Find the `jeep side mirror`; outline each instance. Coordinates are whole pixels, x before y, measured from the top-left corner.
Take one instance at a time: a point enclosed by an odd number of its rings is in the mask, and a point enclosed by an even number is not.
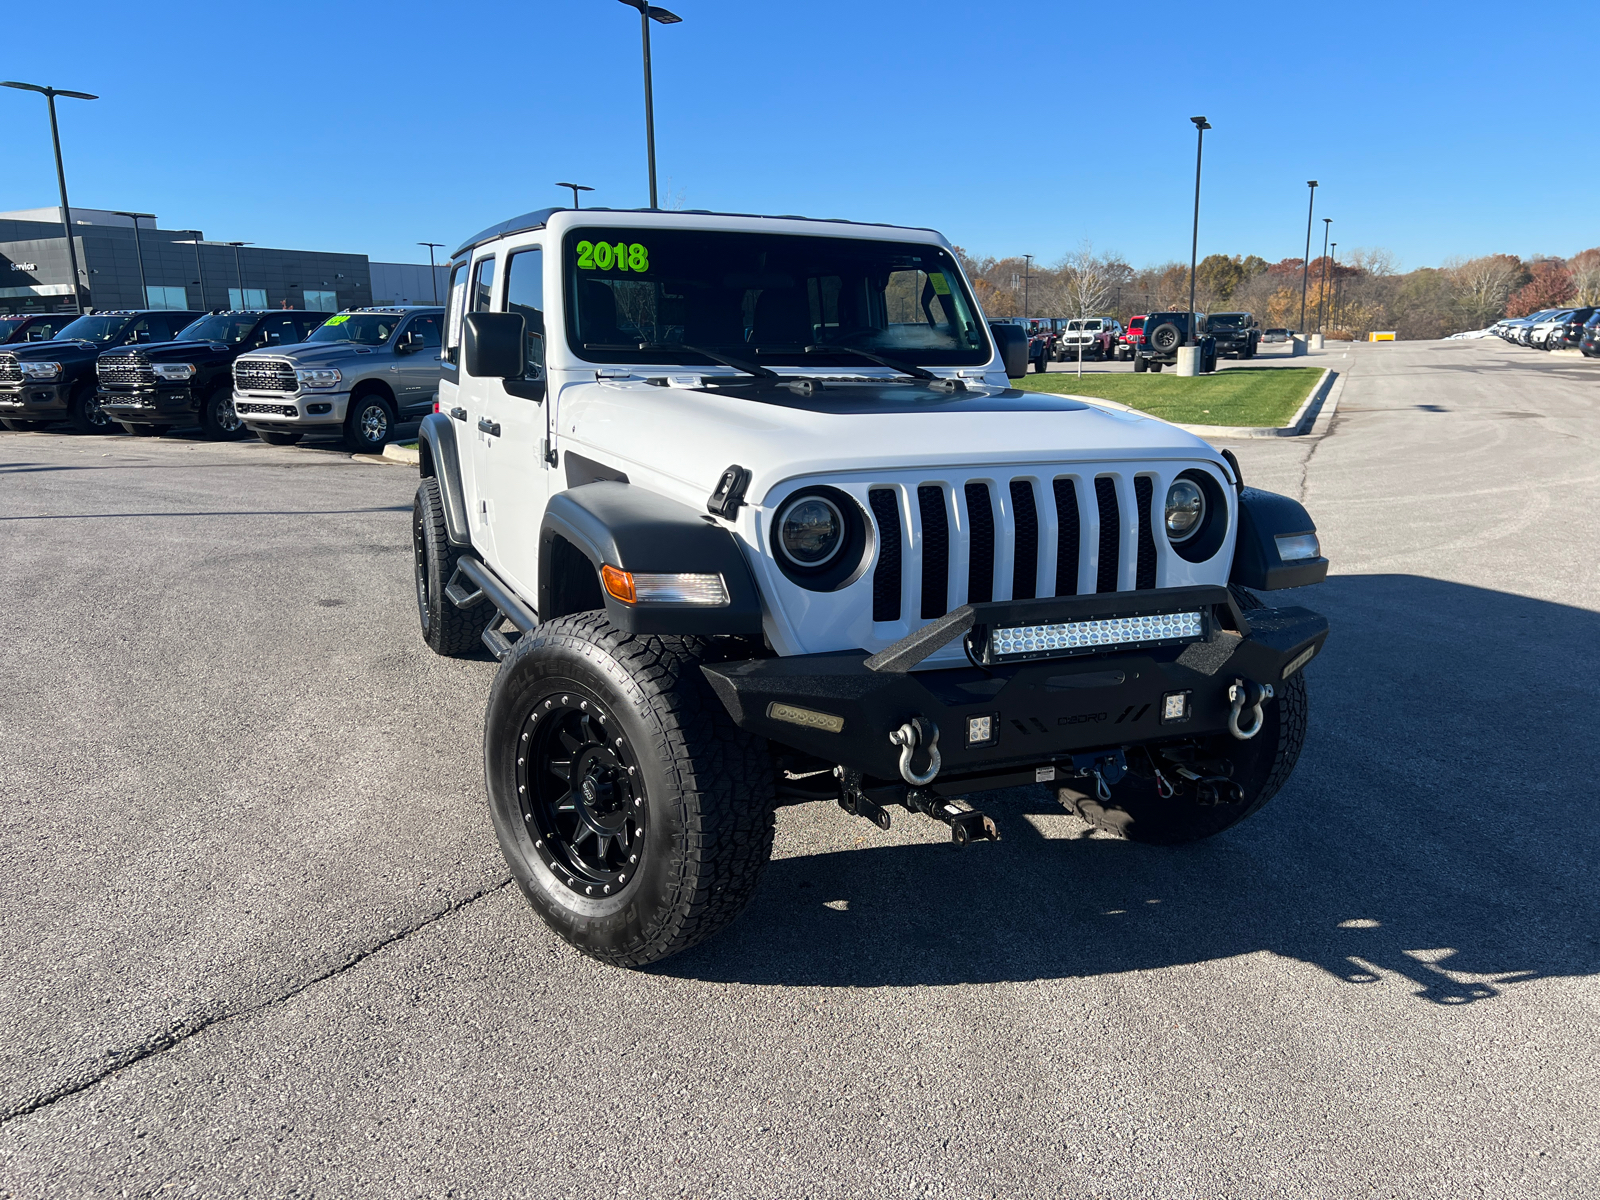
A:
[[[1008,324],[990,326],[1007,378],[1021,378],[1027,374],[1029,341],[1027,334],[1020,326]]]
[[[519,379],[524,373],[524,343],[525,321],[521,313],[500,313],[479,312],[466,314],[464,322],[463,348],[464,368],[468,376],[508,379]]]

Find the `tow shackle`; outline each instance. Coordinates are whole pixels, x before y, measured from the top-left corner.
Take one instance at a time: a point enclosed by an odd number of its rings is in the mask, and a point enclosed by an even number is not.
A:
[[[1250,740],[1260,732],[1264,722],[1261,705],[1275,695],[1272,684],[1259,684],[1239,677],[1229,688],[1228,695],[1231,702],[1231,708],[1228,720],[1228,729],[1231,735],[1240,740]],[[1248,713],[1249,727],[1241,727],[1240,718]]]
[[[919,715],[913,718],[889,734],[889,742],[902,748],[899,758],[899,771],[904,781],[914,787],[924,786],[932,782],[941,769],[942,761],[938,750],[939,730],[936,724]],[[912,770],[913,753],[919,744],[925,745],[929,761],[927,772],[919,774]]]

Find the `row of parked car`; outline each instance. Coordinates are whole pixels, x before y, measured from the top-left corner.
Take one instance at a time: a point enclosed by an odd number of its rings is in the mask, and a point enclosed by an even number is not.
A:
[[[1489,331],[1505,340],[1519,345],[1546,350],[1579,349],[1585,356],[1600,357],[1600,306],[1580,306],[1544,310],[1524,317],[1503,319],[1490,327]]]
[[[234,438],[253,432],[272,445],[293,444],[310,432],[340,434],[351,452],[381,452],[399,423],[420,418],[432,409],[441,373],[442,307],[398,306],[348,310],[337,314],[296,310],[184,311],[112,311],[82,315],[0,316],[0,424],[16,432],[62,422],[83,433],[123,431],[136,436],[158,436],[171,429],[197,426],[208,439]]]
[[[1217,357],[1253,358],[1262,342],[1287,341],[1288,330],[1262,330],[1254,314],[1247,312],[1205,314],[1174,312],[1134,315],[1126,327],[1113,317],[1062,318],[1044,317],[994,319],[991,324],[1023,325],[1029,336],[1029,361],[1035,372],[1045,372],[1049,362],[1133,360],[1135,372],[1154,371],[1175,363],[1177,349],[1187,343],[1191,324],[1196,327],[1196,341],[1202,348],[1202,372],[1212,371]]]

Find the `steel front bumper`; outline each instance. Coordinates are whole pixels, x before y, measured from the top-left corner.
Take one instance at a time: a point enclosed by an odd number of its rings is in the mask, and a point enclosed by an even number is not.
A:
[[[350,392],[250,393],[234,390],[234,410],[247,427],[280,430],[320,426],[343,425],[349,401]]]
[[[25,382],[0,385],[0,417],[15,419],[58,419],[68,413],[71,386],[56,382]]]
[[[112,420],[133,424],[161,423],[167,424],[195,416],[197,411],[196,402],[189,385],[168,387],[142,387],[118,390],[100,389],[97,394],[99,405]]]
[[[942,780],[1062,762],[1088,751],[1225,733],[1234,710],[1229,692],[1237,680],[1279,688],[1322,647],[1328,632],[1327,619],[1300,606],[1239,611],[1225,588],[1199,587],[969,606],[970,622],[969,644],[981,658],[992,627],[1083,621],[1116,616],[1201,610],[1205,628],[1201,640],[967,668],[916,672],[884,664],[894,647],[869,659],[860,651],[729,662],[705,666],[703,671],[736,723],[746,730],[817,758],[884,781],[900,779],[901,752],[889,735],[918,716],[938,729]],[[1169,718],[1167,700],[1185,694],[1182,718]],[[920,750],[915,757],[919,768],[928,760]]]

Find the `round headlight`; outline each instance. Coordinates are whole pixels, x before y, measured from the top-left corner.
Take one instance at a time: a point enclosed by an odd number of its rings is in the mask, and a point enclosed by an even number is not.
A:
[[[1180,478],[1171,485],[1167,494],[1165,505],[1165,523],[1170,541],[1180,542],[1193,535],[1203,523],[1205,515],[1205,497],[1200,487],[1193,481]]]
[[[803,568],[816,568],[828,563],[841,550],[845,533],[844,519],[838,507],[827,498],[808,494],[795,500],[779,515],[777,540],[780,550],[792,563]]]

